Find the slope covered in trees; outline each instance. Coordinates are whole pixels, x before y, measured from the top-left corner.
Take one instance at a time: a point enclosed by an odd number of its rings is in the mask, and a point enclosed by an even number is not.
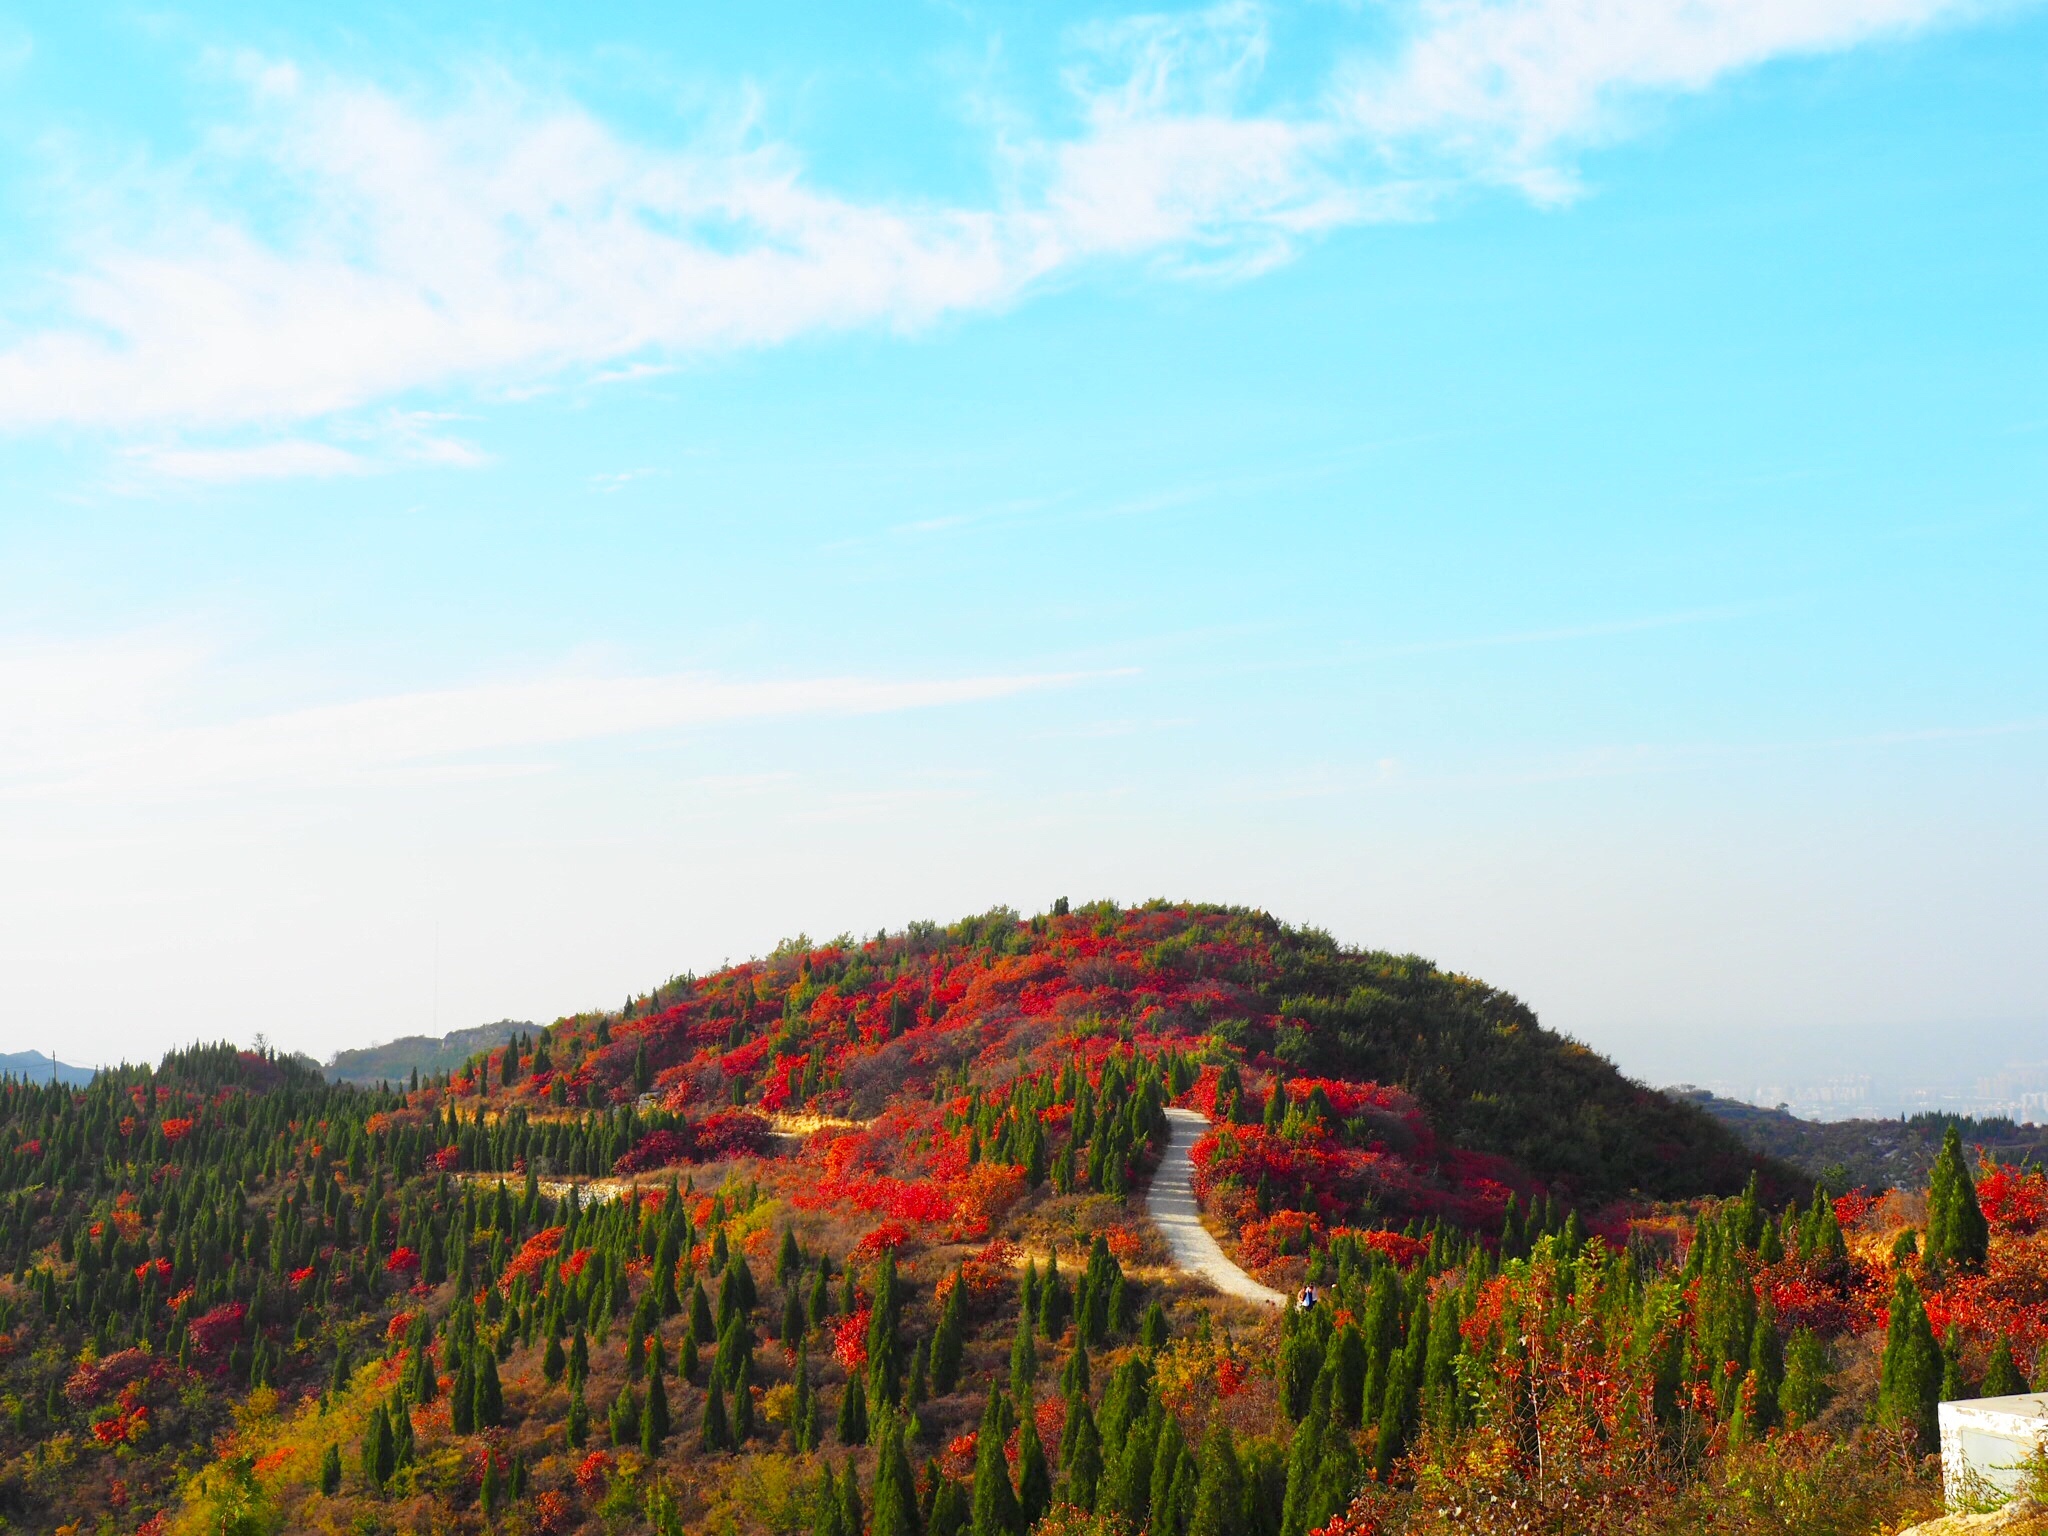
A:
[[[1972,1168],[1959,1145],[1944,1155],[1928,1201],[1790,1196],[1702,1116],[1647,1093],[1483,984],[1228,908],[1063,908],[1027,921],[1007,912],[855,942],[786,944],[764,960],[672,983],[614,1013],[567,1019],[387,1092],[331,1083],[301,1060],[205,1046],[89,1086],[0,1085],[0,1516],[20,1528],[124,1531],[717,1530],[846,1536],[1021,1536],[1026,1531],[1281,1536],[1415,1530],[1836,1530],[1783,1509],[1892,1515],[1930,1497],[1912,1448],[1936,1389],[1991,1386],[2034,1368],[2048,1325],[2035,1232],[2048,1210],[2040,1175]],[[1165,1267],[1138,1198],[1174,1101],[1211,1114],[1196,1184],[1221,1240],[1275,1285],[1320,1287],[1319,1305],[1277,1317],[1211,1296]]]

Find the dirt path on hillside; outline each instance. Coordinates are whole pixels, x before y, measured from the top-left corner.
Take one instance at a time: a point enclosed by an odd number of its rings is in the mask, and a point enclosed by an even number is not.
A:
[[[1193,1189],[1190,1150],[1208,1128],[1208,1119],[1194,1110],[1169,1107],[1170,1140],[1147,1194],[1146,1212],[1163,1233],[1177,1267],[1200,1276],[1221,1292],[1256,1304],[1285,1308],[1289,1297],[1259,1283],[1227,1257],[1216,1240],[1203,1225]]]

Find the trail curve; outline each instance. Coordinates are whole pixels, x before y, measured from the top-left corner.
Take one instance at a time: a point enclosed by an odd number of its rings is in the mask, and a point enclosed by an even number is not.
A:
[[[1171,1135],[1145,1199],[1147,1214],[1164,1235],[1176,1267],[1198,1275],[1220,1292],[1259,1305],[1284,1308],[1290,1298],[1260,1283],[1229,1259],[1202,1223],[1193,1188],[1192,1148],[1208,1128],[1209,1119],[1194,1110],[1175,1107],[1166,1109]]]

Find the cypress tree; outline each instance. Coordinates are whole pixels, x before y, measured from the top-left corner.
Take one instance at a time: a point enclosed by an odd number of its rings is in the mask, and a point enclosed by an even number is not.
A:
[[[650,1371],[647,1402],[641,1417],[641,1450],[651,1459],[658,1456],[661,1445],[671,1431],[670,1414],[665,1385],[660,1370]]]
[[[1004,1452],[1006,1432],[1002,1401],[997,1388],[991,1386],[978,1438],[970,1520],[971,1536],[1022,1536],[1023,1527]]]
[[[1213,1415],[1204,1441],[1199,1476],[1187,1536],[1237,1536],[1246,1497],[1242,1471],[1227,1424],[1219,1413]]]
[[[475,1428],[476,1372],[471,1357],[472,1352],[466,1353],[455,1375],[450,1406],[452,1431],[457,1434],[471,1434]]]
[[[1027,1530],[1045,1514],[1051,1503],[1051,1477],[1044,1450],[1038,1434],[1031,1400],[1028,1395],[1021,1400],[1018,1466],[1016,1488],[1021,1521]]]
[[[1037,1364],[1035,1344],[1035,1323],[1030,1311],[1020,1309],[1011,1355],[1010,1370],[1010,1393],[1019,1404],[1025,1403],[1031,1394],[1035,1379]]]
[[[887,1412],[880,1437],[873,1490],[873,1506],[868,1536],[917,1536],[918,1516],[914,1478],[903,1443],[904,1426],[898,1414]]]
[[[1943,1369],[1938,1401],[1955,1401],[1976,1396],[1969,1391],[1963,1375],[1962,1342],[1958,1329],[1952,1324],[1942,1343]]]
[[[582,1381],[576,1381],[572,1387],[565,1427],[565,1437],[570,1450],[580,1450],[585,1446],[588,1437],[589,1417]]]
[[[964,1344],[965,1310],[965,1279],[963,1271],[956,1269],[953,1285],[948,1292],[932,1342],[931,1355],[931,1379],[935,1395],[949,1395],[957,1385]]]
[[[322,1495],[332,1496],[339,1491],[342,1475],[342,1465],[338,1444],[330,1442],[324,1450],[320,1468],[319,1485]]]
[[[1084,1510],[1092,1512],[1096,1507],[1103,1468],[1103,1448],[1095,1417],[1084,1395],[1069,1399],[1067,1423],[1063,1434],[1061,1452],[1062,1478],[1066,1500]]]
[[[820,1460],[811,1496],[813,1513],[811,1536],[850,1536],[846,1530],[836,1481],[828,1465]]]
[[[2002,1334],[1995,1344],[1979,1389],[1980,1396],[1987,1398],[2015,1395],[2026,1391],[2026,1386],[2015,1364],[2009,1339]]]
[[[1923,1451],[1937,1444],[1936,1408],[1942,1373],[1942,1356],[1932,1332],[1921,1296],[1910,1275],[1899,1274],[1890,1306],[1885,1348],[1882,1359],[1876,1413],[1881,1424],[1914,1432]]]
[[[867,1443],[869,1428],[864,1373],[852,1372],[843,1393],[837,1423],[837,1433],[841,1444],[850,1447]]]
[[[748,1355],[742,1359],[738,1378],[735,1383],[732,1422],[733,1433],[736,1443],[743,1445],[755,1432],[753,1397],[753,1359]]]
[[[370,1414],[360,1452],[361,1471],[366,1484],[373,1493],[381,1494],[395,1467],[390,1424],[381,1403]]]
[[[1778,1418],[1778,1400],[1785,1376],[1785,1357],[1778,1331],[1774,1305],[1767,1291],[1759,1300],[1756,1323],[1749,1349],[1750,1371],[1756,1381],[1748,1427],[1753,1430],[1767,1430]]]
[[[491,1351],[483,1350],[479,1362],[472,1418],[476,1429],[499,1426],[503,1419],[502,1390],[495,1359]]]
[[[733,1447],[732,1434],[726,1411],[722,1387],[715,1372],[711,1379],[700,1425],[698,1444],[700,1451],[709,1452],[730,1451]]]
[[[1931,1263],[1974,1269],[1981,1267],[1987,1257],[1989,1232],[1963,1152],[1958,1128],[1951,1123],[1930,1175],[1926,1255]]]
[[[850,1457],[843,1467],[839,1493],[841,1517],[850,1536],[856,1536],[864,1530],[865,1518],[853,1461]]]
[[[1153,1443],[1153,1457],[1147,1497],[1148,1527],[1153,1536],[1180,1536],[1178,1514],[1173,1498],[1176,1481],[1187,1458],[1185,1443],[1176,1416],[1164,1413]]]

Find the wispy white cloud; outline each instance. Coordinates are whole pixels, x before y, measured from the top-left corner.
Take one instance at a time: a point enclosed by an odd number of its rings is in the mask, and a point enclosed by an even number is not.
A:
[[[241,447],[175,447],[145,444],[124,451],[125,464],[150,478],[207,484],[364,474],[376,467],[362,456],[326,443],[301,439],[283,439]]]
[[[1575,189],[1570,152],[1625,131],[1629,110],[1652,98],[1703,91],[1729,75],[1781,58],[1835,52],[1994,8],[1993,0],[1423,0],[1408,12],[1407,36],[1388,57],[1348,59],[1339,70],[1334,115],[1399,163],[1403,158],[1519,185],[1538,198],[1560,198]]]
[[[1066,84],[1080,110],[1073,134],[1003,144],[1009,191],[984,207],[853,200],[817,186],[795,148],[732,131],[680,149],[633,142],[578,105],[496,83],[440,109],[277,61],[248,64],[248,116],[207,136],[205,178],[163,166],[111,215],[104,199],[71,238],[78,257],[59,277],[61,319],[20,330],[0,352],[0,428],[90,424],[127,432],[272,429],[287,436],[256,447],[145,449],[157,472],[195,479],[352,472],[348,451],[300,440],[295,431],[428,389],[506,392],[645,377],[683,358],[862,326],[912,331],[949,316],[1004,308],[1049,280],[1104,260],[1243,275],[1288,258],[1308,236],[1347,224],[1425,215],[1446,189],[1475,179],[1511,183],[1543,198],[1570,192],[1574,150],[1618,131],[1632,102],[1691,91],[1775,58],[1846,48],[1978,11],[1988,0],[1415,0],[1395,16],[1394,47],[1331,62],[1327,91],[1285,111],[1260,99],[1270,42],[1262,9],[1244,3],[1081,30]],[[283,188],[284,222],[186,189],[228,183]],[[432,435],[402,458],[477,463],[474,446]]]
[[[695,673],[619,676],[565,672],[296,708],[227,712],[225,719],[179,719],[174,707],[203,692],[206,653],[185,643],[134,641],[86,647],[59,646],[0,651],[0,705],[11,725],[0,742],[0,799],[120,797],[125,803],[254,789],[282,789],[537,771],[532,758],[575,744],[755,721],[878,715],[999,700],[1115,674],[1037,673],[898,679],[851,675],[741,681]],[[493,754],[521,754],[517,762],[479,761]]]

